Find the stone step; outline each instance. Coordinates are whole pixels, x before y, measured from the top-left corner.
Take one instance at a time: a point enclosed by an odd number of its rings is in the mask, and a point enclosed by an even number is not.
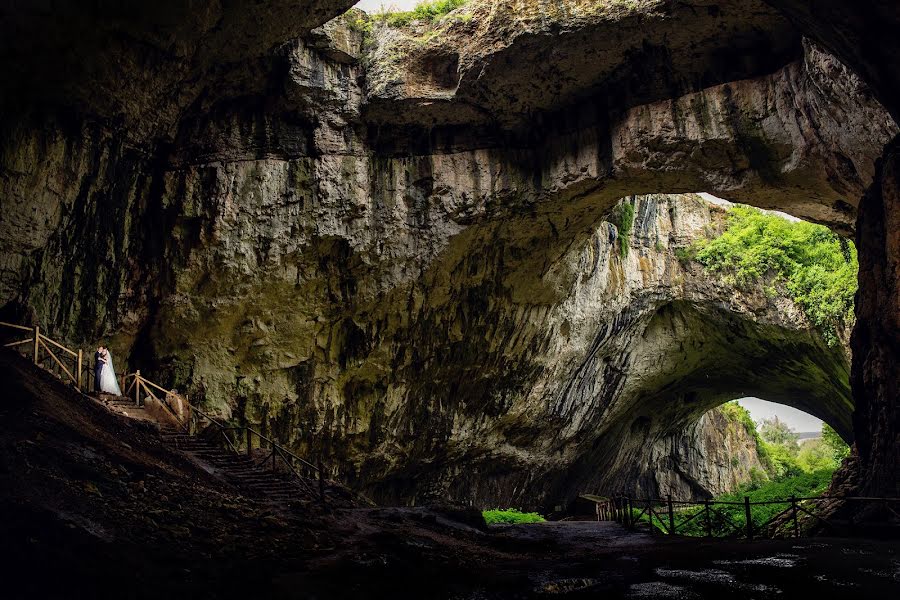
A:
[[[221,451],[221,449],[214,445],[204,442],[195,441],[187,440],[181,440],[177,441],[169,442],[173,445],[176,445],[180,447],[187,447],[200,449],[215,450]]]
[[[191,452],[201,458],[224,464],[231,464],[231,458],[227,455],[222,455],[211,452],[205,451],[199,450],[201,451],[193,451]]]
[[[282,477],[269,473],[235,473],[227,469],[225,471],[229,476],[242,481],[263,481],[268,482],[273,481],[277,482],[294,481],[286,477]]]
[[[255,485],[243,485],[247,488],[261,491],[284,492],[297,493],[301,491],[299,487],[292,486],[266,485],[260,484]]]
[[[269,497],[296,498],[303,497],[304,495],[303,491],[295,489],[279,490],[256,489],[252,488],[244,488],[249,493]]]
[[[241,483],[251,485],[264,485],[297,486],[295,482],[290,480],[271,477],[235,477],[226,472],[226,474],[232,479]]]
[[[229,477],[229,478],[237,483],[244,485],[276,486],[280,486],[289,485],[293,487],[293,484],[287,484],[281,481],[277,480],[255,479],[243,478]]]
[[[246,482],[240,482],[234,481],[234,483],[240,487],[257,490],[276,491],[291,491],[292,493],[296,493],[302,489],[300,487],[291,485],[282,485],[258,483],[250,484]]]
[[[303,491],[297,488],[271,488],[251,486],[242,486],[242,488],[256,493],[294,495],[298,495]]]
[[[172,427],[166,427],[160,430],[160,436],[169,446],[192,455],[220,469],[223,475],[247,494],[274,502],[285,503],[308,499],[309,491],[292,474],[281,471],[271,471],[271,459],[260,462],[260,456],[254,458],[244,454],[235,454],[217,443],[210,440],[189,435],[183,431]]]

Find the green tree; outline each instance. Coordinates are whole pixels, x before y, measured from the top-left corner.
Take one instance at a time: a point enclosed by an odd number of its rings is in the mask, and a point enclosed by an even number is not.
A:
[[[850,453],[850,448],[833,428],[827,424],[823,422],[822,431],[822,440],[824,445],[830,450],[832,459],[835,467],[839,466]]]
[[[797,456],[797,460],[800,466],[805,472],[809,473],[821,470],[833,470],[835,466],[832,450],[822,439],[812,439],[806,441],[801,445]]]
[[[769,473],[771,479],[778,481],[785,478],[797,476],[806,472],[798,460],[799,447],[797,441],[797,434],[785,423],[776,416],[770,419],[763,419],[757,428],[762,441],[760,445],[763,451],[759,455]]]
[[[411,11],[387,12],[379,13],[375,15],[376,18],[385,22],[392,27],[405,27],[414,21],[419,21],[432,23],[447,15],[452,11],[464,5],[467,0],[428,0],[418,3]]]
[[[763,419],[758,429],[759,433],[763,440],[770,444],[775,445],[782,446],[795,454],[798,448],[797,441],[797,434],[785,423],[779,419],[777,415],[771,419]]]
[[[777,481],[803,474],[804,470],[797,458],[798,450],[796,444],[792,445],[772,444],[763,442],[766,452],[766,465],[768,469],[772,480]]]
[[[684,254],[685,259],[692,256],[709,271],[720,273],[728,281],[743,287],[763,280],[767,290],[780,288],[800,306],[812,324],[817,327],[831,346],[839,341],[838,331],[853,320],[854,295],[857,287],[858,260],[855,246],[822,226],[804,222],[795,222],[742,205],[736,205],[728,211],[727,229],[715,239],[698,241]]]

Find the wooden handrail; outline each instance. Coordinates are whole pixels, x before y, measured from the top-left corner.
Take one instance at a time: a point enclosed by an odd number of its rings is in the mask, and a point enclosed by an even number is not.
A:
[[[879,501],[900,502],[900,497],[875,497],[853,496],[842,496],[822,495],[824,496],[800,497],[793,498],[797,501],[806,501],[831,499],[838,500],[875,501]],[[762,501],[751,501],[751,505],[762,505],[783,504],[792,502],[790,498],[781,499]],[[650,498],[646,499],[632,498],[632,501],[647,502],[657,504],[667,505],[669,500],[661,498]],[[710,504],[742,506],[746,503],[742,501],[720,501],[710,500]],[[685,501],[671,500],[672,504],[696,505],[703,504],[702,500]]]
[[[0,326],[4,326],[21,330],[28,331],[33,331],[34,329],[33,327],[29,327],[11,323],[0,321]]]
[[[139,404],[141,389],[156,401],[190,433],[191,419],[195,414],[215,426],[235,453],[240,453],[227,435],[227,431],[243,431],[247,433],[249,451],[252,434],[256,436],[268,445],[273,450],[265,460],[272,459],[274,468],[276,457],[280,457],[290,470],[300,481],[304,480],[294,467],[292,460],[297,462],[319,475],[321,484],[324,473],[323,469],[304,459],[275,441],[249,426],[230,427],[193,405],[185,398],[141,376],[139,370],[133,373],[125,374],[122,381],[123,387],[129,378],[133,380],[124,393],[128,396],[134,388]],[[70,379],[79,392],[84,394],[82,375],[87,368],[89,382],[91,370],[90,366],[83,363],[84,354],[82,350],[74,351],[60,343],[41,333],[39,326],[31,327],[0,321],[0,326],[31,333],[30,338],[4,344],[5,347],[14,347],[32,343],[31,359],[36,365],[48,358],[59,367]],[[185,420],[178,416],[165,399],[170,395],[178,395],[190,412],[189,418]],[[76,359],[74,370],[70,370],[52,350],[51,345]],[[41,348],[49,355],[43,359],[39,358]],[[166,395],[161,399],[154,393],[153,389]]]
[[[137,386],[136,392],[139,398],[141,387],[151,397],[159,403],[181,426],[187,428],[188,422],[181,418],[169,405],[166,397],[170,395],[177,395],[173,391],[165,389],[140,375],[138,371],[134,373],[124,375],[123,380],[133,379],[132,383],[123,394],[128,395],[135,386]],[[149,385],[166,394],[162,400],[154,394]],[[186,399],[178,395],[184,401],[187,406],[191,406]]]
[[[236,429],[245,429],[256,435],[261,439],[269,443],[272,448],[277,448],[302,463],[316,472],[319,472],[318,467],[298,456],[286,448],[285,448],[276,442],[265,436],[249,426],[245,426]]]
[[[49,342],[58,348],[68,353],[72,356],[76,357],[78,353],[70,349],[42,334],[40,334],[40,338],[42,342]]]
[[[39,342],[44,348],[48,354],[69,377],[74,382],[72,383],[77,383],[77,379],[65,366],[46,344],[44,336],[41,336]],[[77,357],[77,353],[73,356]]]
[[[743,502],[701,500],[703,501],[676,501],[669,498],[664,500],[652,498],[633,500],[637,505],[644,504],[644,509],[639,512],[632,508],[632,497],[617,497],[614,501],[616,505],[628,506],[627,513],[622,520],[616,519],[632,530],[636,523],[642,520],[649,522],[652,532],[661,531],[667,534],[674,534],[693,521],[705,521],[706,537],[713,537],[711,515],[715,514],[720,521],[720,527],[727,526],[718,537],[743,537],[750,540],[761,535],[772,535],[771,529],[774,524],[779,524],[779,531],[784,532],[786,527],[790,527],[793,537],[800,537],[801,533],[798,516],[802,513],[833,529],[834,525],[825,518],[815,513],[810,505],[801,503],[826,500],[859,501],[884,503],[884,507],[895,515],[900,516],[890,505],[900,501],[900,497],[845,496],[834,495],[824,495],[813,497],[793,497],[781,499],[751,502],[749,496],[745,496]],[[751,506],[785,505],[784,509],[760,523],[756,522],[751,513]],[[735,522],[730,515],[720,509],[730,507],[743,506],[744,525]],[[694,515],[684,510],[674,511],[675,504],[692,505],[697,511]],[[662,511],[654,510],[654,506],[668,508],[668,520],[664,521]],[[675,512],[689,516],[686,520],[675,521]]]
[[[70,380],[73,385],[82,392],[81,368],[82,364],[82,350],[74,351],[40,332],[39,326],[29,327],[3,321],[0,321],[0,326],[14,329],[20,331],[27,331],[31,333],[31,338],[7,343],[3,346],[12,348],[26,344],[32,344],[31,360],[35,364],[40,364],[42,360],[51,359],[51,366],[54,362]],[[50,347],[51,345],[60,350],[70,355],[76,361],[72,369],[66,366]],[[48,356],[41,360],[40,353],[42,347]]]

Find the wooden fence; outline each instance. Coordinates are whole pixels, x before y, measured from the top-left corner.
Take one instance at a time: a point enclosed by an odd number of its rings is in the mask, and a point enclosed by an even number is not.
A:
[[[655,534],[735,538],[747,539],[791,536],[800,537],[803,532],[801,519],[812,519],[823,529],[839,534],[846,525],[817,513],[821,504],[825,500],[839,500],[845,502],[880,504],[887,511],[900,519],[900,498],[841,496],[794,497],[784,499],[753,502],[746,495],[742,502],[709,500],[699,501],[674,501],[669,495],[664,499],[647,498],[643,499],[618,496],[612,498],[612,509],[603,514],[609,515],[609,520],[617,521],[632,530],[642,526]]]
[[[58,376],[64,381],[73,385],[80,391],[88,390],[93,383],[91,366],[85,364],[83,350],[73,350],[43,334],[38,326],[29,327],[0,321],[0,326],[10,333],[21,335],[25,332],[29,337],[4,343],[4,347],[24,350],[27,356],[34,364],[42,367]],[[85,378],[85,368],[89,373]]]
[[[295,475],[305,487],[310,487],[309,479],[318,480],[318,493],[324,500],[325,472],[320,460],[318,465],[309,462],[250,426],[228,426],[194,406],[173,390],[168,390],[142,376],[140,370],[122,376],[120,386],[125,397],[133,397],[136,406],[140,406],[150,399],[156,401],[175,421],[186,434],[194,435],[211,428],[214,437],[219,437],[225,447],[235,453],[241,453],[240,448],[243,444],[248,455],[253,456],[254,445],[258,455],[262,454],[259,464],[274,471],[285,470]],[[29,336],[24,339],[15,339],[2,345],[23,352],[29,360],[72,385],[80,392],[85,393],[93,390],[94,380],[92,365],[85,362],[83,349],[73,350],[43,334],[38,326],[30,327],[0,321],[0,329],[4,329],[8,337]],[[176,397],[180,406],[173,406],[173,401]]]

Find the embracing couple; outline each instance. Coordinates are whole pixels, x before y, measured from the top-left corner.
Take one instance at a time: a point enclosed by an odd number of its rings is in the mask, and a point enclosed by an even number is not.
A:
[[[95,382],[94,386],[97,393],[104,393],[121,396],[121,391],[114,371],[111,354],[106,346],[100,345],[95,354]]]

